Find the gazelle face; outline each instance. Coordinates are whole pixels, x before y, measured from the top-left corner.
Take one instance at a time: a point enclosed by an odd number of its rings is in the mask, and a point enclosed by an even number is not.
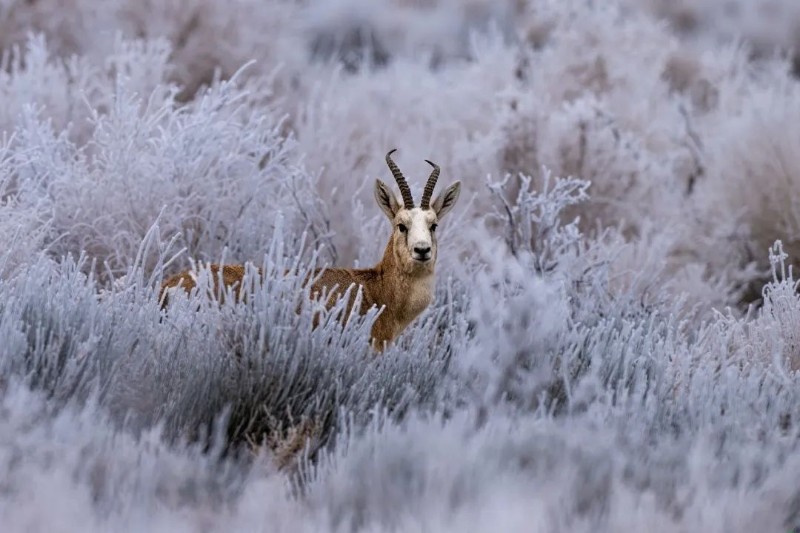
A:
[[[395,257],[398,264],[407,274],[432,274],[437,254],[437,226],[442,217],[453,208],[460,192],[460,182],[455,182],[433,201],[428,208],[414,207],[409,209],[404,206],[384,182],[376,179],[375,192],[376,201],[393,225],[392,239]]]
[[[436,230],[439,219],[433,209],[424,210],[416,207],[410,210],[402,209],[395,215],[393,221],[394,227],[392,236],[396,257],[404,267],[405,271],[432,271],[435,262],[437,249]]]

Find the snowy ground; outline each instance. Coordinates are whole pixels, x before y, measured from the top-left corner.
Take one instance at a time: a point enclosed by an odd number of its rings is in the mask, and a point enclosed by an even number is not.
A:
[[[794,0],[229,0],[0,1],[0,531],[268,531],[781,532],[800,526],[800,302],[792,269],[800,257],[800,53],[800,5]],[[310,312],[296,313],[304,272],[316,265],[368,265],[378,260],[390,231],[371,194],[375,177],[391,181],[382,156],[397,146],[397,160],[418,196],[431,158],[443,168],[440,187],[461,179],[462,199],[441,227],[436,303],[377,360],[364,342],[372,318],[312,329]],[[162,279],[196,261],[254,262],[267,268],[267,281],[240,304],[179,300],[164,318],[154,296]]]

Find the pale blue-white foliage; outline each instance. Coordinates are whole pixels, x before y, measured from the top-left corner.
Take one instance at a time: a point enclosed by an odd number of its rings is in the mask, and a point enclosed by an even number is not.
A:
[[[356,0],[294,1],[0,0],[0,508],[0,531],[657,531],[787,531],[800,527],[800,332],[800,299],[795,267],[800,256],[800,206],[798,8],[792,0],[722,1],[590,0]],[[375,177],[391,180],[382,157],[392,148],[418,199],[432,159],[443,168],[437,191],[461,179],[460,203],[441,223],[435,302],[379,357],[366,342],[378,310],[342,321],[344,301],[327,311],[304,284],[316,267],[375,264],[385,248],[391,229],[371,197]],[[208,263],[248,264],[240,301],[214,291]],[[156,299],[164,278],[191,266],[197,271],[197,289],[173,294],[165,311]]]

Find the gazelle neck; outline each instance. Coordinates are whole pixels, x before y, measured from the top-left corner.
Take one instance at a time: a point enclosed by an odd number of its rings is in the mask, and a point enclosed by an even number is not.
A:
[[[375,267],[382,281],[382,305],[386,306],[384,313],[390,315],[403,328],[421,313],[432,301],[435,278],[433,265],[423,270],[410,270],[401,266],[394,248],[394,239],[390,237],[381,260]]]

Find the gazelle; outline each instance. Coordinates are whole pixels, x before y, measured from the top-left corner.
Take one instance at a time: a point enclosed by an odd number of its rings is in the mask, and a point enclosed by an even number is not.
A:
[[[419,207],[415,207],[410,188],[404,176],[391,157],[394,149],[386,154],[386,162],[401,192],[402,204],[383,181],[376,179],[374,193],[378,205],[392,224],[393,229],[382,258],[374,267],[365,269],[343,268],[316,269],[311,293],[319,295],[324,289],[329,295],[326,305],[330,308],[352,284],[363,289],[359,313],[363,314],[373,306],[382,309],[371,330],[371,343],[376,350],[380,351],[400,334],[433,301],[435,264],[437,256],[437,226],[442,217],[452,209],[460,195],[460,182],[456,181],[431,203],[431,199],[440,171],[439,165],[426,160],[433,168],[423,192]],[[216,284],[220,277],[224,286],[231,286],[237,295],[246,269],[241,265],[210,265],[210,271]],[[159,298],[163,308],[167,303],[166,289],[181,287],[188,292],[196,285],[192,271],[185,271],[169,278],[162,285]],[[351,289],[347,309],[349,315],[354,303],[356,291]]]

